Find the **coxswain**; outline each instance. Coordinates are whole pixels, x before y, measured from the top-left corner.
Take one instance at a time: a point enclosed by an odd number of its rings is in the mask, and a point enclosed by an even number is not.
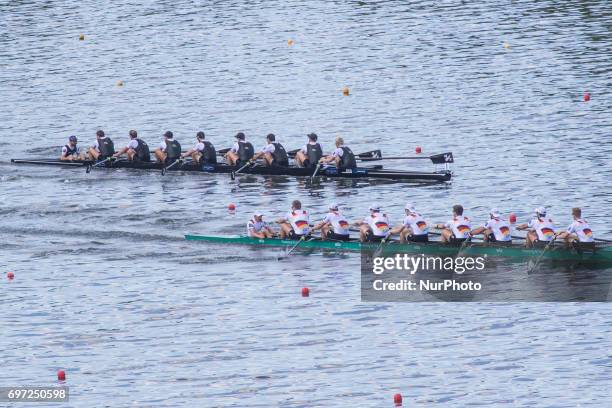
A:
[[[268,167],[269,166],[273,165],[286,167],[289,165],[288,160],[288,156],[286,151],[284,147],[279,143],[275,141],[275,135],[271,133],[266,136],[266,140],[267,144],[259,152],[254,155],[252,160],[256,160],[262,158]]]
[[[225,158],[230,165],[238,165],[245,164],[250,161],[251,161],[254,155],[254,148],[252,144],[246,140],[244,132],[240,132],[235,135],[236,141],[230,150],[226,153]]]
[[[355,156],[351,149],[344,145],[344,141],[342,137],[337,137],[335,141],[336,148],[331,155],[325,156],[320,159],[318,163],[325,164],[333,162],[338,170],[341,171],[347,169],[352,169],[356,167],[356,161]]]
[[[199,131],[196,135],[196,143],[193,148],[182,154],[182,159],[191,156],[194,163],[203,164],[216,164],[217,162],[216,151],[214,147],[211,142],[205,140],[205,132]]]
[[[171,131],[167,131],[163,134],[164,138],[154,153],[158,162],[165,163],[166,165],[171,164],[181,157],[181,146],[179,142],[175,140]]]
[[[315,133],[311,133],[307,135],[308,139],[307,143],[299,150],[297,152],[295,156],[295,160],[296,164],[300,167],[315,167],[319,161],[323,156],[321,145],[317,141],[318,137]]]
[[[534,210],[535,216],[530,222],[521,224],[516,227],[517,230],[528,230],[526,238],[526,247],[533,247],[534,243],[539,242],[549,242],[555,238],[555,228],[552,219],[546,217],[546,209],[543,207],[539,207]]]
[[[62,161],[84,160],[85,159],[82,153],[80,148],[77,144],[78,140],[76,136],[70,136],[67,144],[62,147],[60,159]]]
[[[96,133],[96,140],[93,145],[89,148],[88,153],[90,157],[94,160],[105,160],[112,157],[115,153],[113,141],[108,137],[105,134],[103,130],[98,130]]]
[[[321,230],[321,239],[324,240],[345,241],[349,241],[350,237],[349,229],[350,225],[346,218],[342,214],[339,210],[338,204],[334,203],[329,206],[329,212],[321,222],[314,226],[312,232],[319,230]]]
[[[441,240],[443,243],[460,244],[467,240],[469,240],[471,236],[471,223],[469,218],[463,215],[464,210],[461,205],[454,205],[452,210],[453,218],[444,224],[438,224],[436,227],[442,229],[441,234]]]
[[[126,146],[121,150],[114,154],[114,157],[117,158],[126,153],[129,161],[151,162],[150,151],[148,144],[143,140],[139,138],[135,130],[130,130],[129,133],[130,140]]]
[[[419,214],[413,204],[409,203],[405,206],[405,217],[403,223],[393,228],[390,232],[390,234],[400,234],[400,242],[404,243],[408,241],[413,242],[429,242],[428,238],[429,228],[427,223],[420,213]]]
[[[267,238],[271,238],[275,235],[273,231],[263,219],[263,214],[257,210],[247,224],[247,233],[249,237],[262,239]]]
[[[485,224],[484,226],[476,228],[471,231],[471,236],[483,234],[485,242],[495,242],[512,243],[511,226],[508,221],[504,219],[498,209],[494,208],[489,211],[490,219]]]
[[[277,220],[277,223],[280,224],[280,237],[283,239],[288,239],[297,240],[309,236],[311,232],[309,221],[309,216],[307,211],[303,210],[301,202],[295,199],[292,203],[291,210],[283,217]]]
[[[361,221],[354,224],[359,226],[360,234],[360,242],[379,242],[387,239],[390,233],[390,223],[386,214],[382,213],[379,205],[375,204],[369,207],[370,215]]]
[[[593,233],[587,221],[582,218],[582,213],[580,208],[577,207],[572,209],[573,222],[568,226],[567,230],[558,234],[558,237],[564,239],[568,243],[573,241],[577,241],[581,243],[590,243],[594,241]]]

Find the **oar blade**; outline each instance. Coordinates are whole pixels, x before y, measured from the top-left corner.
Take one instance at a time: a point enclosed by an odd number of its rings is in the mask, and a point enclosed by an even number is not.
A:
[[[446,153],[438,154],[430,156],[430,160],[431,160],[433,164],[437,164],[454,163],[454,160],[452,152],[448,152]]]

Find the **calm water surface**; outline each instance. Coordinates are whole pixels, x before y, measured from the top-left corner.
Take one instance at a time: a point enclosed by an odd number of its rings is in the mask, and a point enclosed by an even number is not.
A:
[[[0,280],[0,366],[3,370],[2,386],[55,384],[55,370],[66,369],[73,407],[130,406],[390,407],[394,392],[402,392],[406,406],[490,406],[603,407],[611,398],[611,310],[608,304],[562,303],[389,304],[360,302],[359,256],[299,255],[278,263],[279,250],[259,250],[184,242],[183,233],[240,234],[253,208],[264,209],[270,220],[284,213],[292,199],[300,198],[316,217],[322,216],[329,201],[339,201],[351,219],[362,218],[372,201],[382,202],[393,221],[400,221],[404,203],[411,200],[432,221],[447,220],[451,204],[462,203],[471,217],[484,222],[492,205],[526,220],[534,207],[545,204],[559,225],[568,224],[570,207],[581,205],[597,236],[610,238],[611,176],[610,20],[605,1],[367,2],[133,2],[114,4],[86,0],[79,2],[0,2],[0,271],[15,270],[15,281]],[[233,182],[226,176],[142,173],[135,171],[85,171],[10,165],[10,157],[56,157],[68,134],[90,144],[96,129],[102,128],[121,146],[133,127],[153,146],[169,128],[186,147],[200,128],[218,148],[228,147],[236,131],[244,131],[258,146],[271,131],[290,149],[300,147],[307,133],[317,131],[326,151],[339,134],[358,152],[379,146],[386,155],[412,154],[417,145],[427,154],[452,151],[456,157],[455,180],[449,185],[417,186],[396,183],[332,182],[311,186],[295,179],[244,177]],[[311,287],[311,298],[300,298],[302,286]],[[238,205],[237,214],[227,214],[229,201]],[[581,101],[585,91],[592,93],[590,103]],[[525,267],[514,267],[512,273],[525,273]]]

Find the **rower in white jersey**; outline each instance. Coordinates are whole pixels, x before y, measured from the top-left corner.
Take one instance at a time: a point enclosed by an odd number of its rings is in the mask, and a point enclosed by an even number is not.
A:
[[[339,210],[338,204],[334,203],[329,206],[329,212],[322,221],[317,224],[312,230],[312,232],[319,230],[321,230],[321,240],[347,241],[350,239],[349,229],[350,225],[346,218],[342,214]]]
[[[360,242],[379,242],[388,238],[390,231],[390,223],[386,214],[382,213],[379,205],[375,204],[369,207],[370,215],[362,220],[354,224],[359,225],[360,233]]]
[[[528,230],[526,238],[526,247],[533,247],[534,243],[539,242],[549,242],[555,238],[555,228],[552,220],[546,216],[546,210],[543,206],[535,209],[535,217],[528,223],[519,224],[516,228],[518,230]]]
[[[274,232],[263,219],[263,215],[261,211],[256,211],[251,219],[247,222],[247,235],[252,238],[258,238],[262,239],[267,238],[271,238],[274,236]]]
[[[463,215],[464,210],[461,205],[454,205],[452,210],[453,214],[453,218],[444,224],[438,224],[437,227],[442,229],[441,234],[441,240],[443,243],[460,244],[467,240],[469,240],[471,236],[471,223],[469,218]]]
[[[409,203],[405,207],[405,217],[403,223],[397,226],[390,231],[390,234],[400,234],[400,242],[404,243],[408,241],[413,242],[428,242],[428,238],[429,228],[424,218],[416,210],[413,204]]]
[[[78,140],[76,136],[70,136],[67,145],[63,146],[60,158],[61,161],[84,160],[86,159],[77,144]]]
[[[580,208],[577,207],[572,209],[573,222],[568,226],[567,230],[558,234],[558,237],[564,239],[567,244],[573,241],[577,241],[581,243],[590,243],[594,242],[593,233],[587,221],[582,218],[582,213]]]
[[[280,237],[283,239],[288,239],[297,240],[309,236],[311,232],[309,221],[309,216],[307,211],[303,210],[300,200],[294,200],[292,203],[291,210],[283,217],[277,220],[280,225]]]
[[[509,222],[503,218],[498,210],[494,208],[489,211],[490,219],[486,222],[484,226],[476,228],[470,232],[472,236],[476,235],[483,234],[485,242],[498,242],[511,243],[512,239],[511,232],[511,226]]]

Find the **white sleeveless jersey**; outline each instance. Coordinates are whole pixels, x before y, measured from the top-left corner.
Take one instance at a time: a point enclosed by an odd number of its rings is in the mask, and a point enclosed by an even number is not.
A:
[[[575,234],[578,238],[580,242],[593,242],[594,240],[592,231],[587,221],[583,219],[578,219],[573,221],[570,225],[567,230],[568,233]]]
[[[374,236],[379,237],[384,237],[388,236],[390,228],[389,225],[389,220],[386,214],[379,213],[375,213],[375,215],[371,215],[367,217],[364,221],[368,224],[371,229]]]
[[[331,225],[335,234],[344,235],[349,235],[349,229],[350,225],[346,218],[339,212],[332,211],[327,214],[323,221],[323,222],[328,223]]]
[[[411,214],[406,216],[404,220],[404,226],[409,227],[412,231],[414,236],[427,235],[429,231],[429,227],[423,217],[419,214]]]
[[[460,239],[465,239],[469,238],[469,236],[471,229],[471,224],[469,218],[462,216],[458,216],[447,222],[446,227],[451,230],[455,238]]]
[[[290,211],[285,218],[286,220],[291,226],[295,234],[300,235],[306,235],[310,233],[309,217],[308,213],[304,210],[300,210]]]
[[[255,232],[259,233],[260,232],[267,227],[267,226],[266,222],[262,221],[259,222],[253,219],[251,219],[247,224],[247,235],[251,236],[251,232]]]
[[[547,218],[538,219],[540,218],[534,218],[529,222],[528,227],[533,229],[536,233],[538,237],[538,240],[542,241],[547,242],[551,241],[554,237],[555,232],[553,223],[551,219]]]
[[[502,242],[507,241],[512,241],[511,233],[512,233],[510,224],[506,220],[499,218],[494,218],[487,221],[485,228],[490,229],[495,237],[496,241]]]

